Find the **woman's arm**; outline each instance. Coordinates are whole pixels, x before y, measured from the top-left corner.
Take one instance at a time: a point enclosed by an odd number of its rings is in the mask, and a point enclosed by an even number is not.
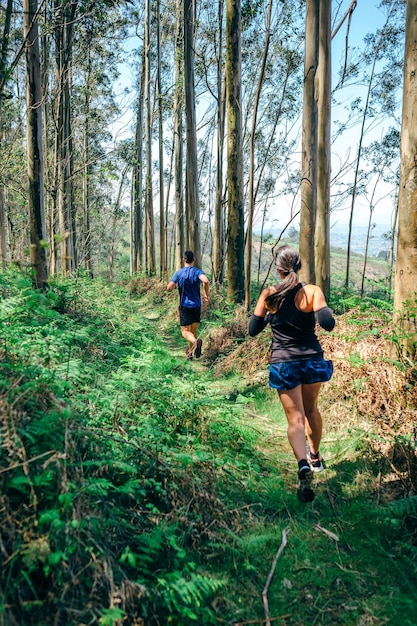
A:
[[[265,298],[272,292],[270,287],[263,291],[259,297],[252,316],[250,318],[248,331],[250,336],[255,336],[263,330],[267,324],[267,320],[265,318],[267,311],[265,304]]]
[[[316,286],[314,291],[313,298],[313,310],[316,314],[317,321],[321,327],[325,330],[329,331],[333,330],[336,322],[332,310],[328,306],[324,295],[320,287]]]

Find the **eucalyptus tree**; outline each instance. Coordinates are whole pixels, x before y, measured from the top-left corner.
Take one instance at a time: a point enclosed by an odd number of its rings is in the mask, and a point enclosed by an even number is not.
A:
[[[319,41],[317,79],[317,98],[318,104],[317,121],[318,125],[317,132],[317,156],[318,160],[317,175],[317,198],[314,240],[315,281],[322,289],[327,299],[330,295],[330,181],[331,159],[330,151],[331,141],[331,27],[332,4],[330,0],[321,0],[320,4],[319,25]]]
[[[394,203],[396,206],[396,196],[398,192],[399,178],[399,152],[400,134],[397,128],[390,127],[387,132],[381,139],[373,142],[364,149],[364,157],[370,163],[369,180],[368,187],[371,190],[369,200],[369,213],[365,246],[363,267],[361,285],[361,298],[364,293],[369,245],[372,230],[374,225],[375,213],[378,203],[382,202],[389,196],[394,198]],[[386,190],[385,195],[381,195],[380,189],[381,183],[385,183]],[[393,255],[391,255],[390,261],[391,265],[393,261]],[[390,281],[388,286],[390,290]]]
[[[103,260],[99,258],[101,252],[111,244],[99,234],[102,220],[111,219],[112,209],[109,199],[115,184],[112,177],[107,174],[113,170],[112,161],[117,158],[117,151],[109,150],[109,144],[111,140],[110,126],[120,113],[120,109],[115,97],[114,84],[119,74],[118,65],[121,54],[120,41],[126,32],[127,17],[116,7],[108,6],[108,2],[97,2],[93,5],[84,3],[79,6],[74,30],[72,46],[71,108],[72,112],[72,139],[71,158],[73,162],[72,183],[74,212],[77,236],[75,242],[78,265],[91,275],[100,267],[104,272]]]
[[[24,0],[23,6],[24,18],[24,34],[26,65],[26,107],[28,175],[28,198],[31,264],[34,272],[34,282],[37,288],[45,289],[48,277],[48,272],[45,249],[46,245],[46,228],[44,210],[44,182],[43,159],[42,126],[42,97],[39,40],[39,17],[37,0]]]
[[[174,170],[175,192],[175,266],[178,270],[181,267],[184,250],[184,197],[183,174],[183,115],[184,93],[184,49],[183,26],[183,0],[176,0],[175,11],[175,78],[174,101],[174,155],[175,165]]]
[[[345,289],[349,288],[350,280],[350,266],[352,233],[354,213],[357,197],[365,187],[361,182],[363,152],[366,145],[366,137],[384,117],[391,116],[395,119],[397,105],[398,87],[402,69],[402,50],[399,44],[403,41],[404,5],[403,0],[386,0],[381,3],[381,7],[385,12],[385,24],[375,32],[368,35],[365,39],[366,46],[362,56],[353,59],[343,70],[343,83],[351,88],[354,84],[360,93],[358,86],[363,86],[364,90],[363,105],[361,95],[355,98],[352,104],[353,111],[360,114],[360,125],[359,138],[354,163],[354,172],[353,183],[349,185],[350,205],[345,282]],[[336,89],[341,90],[342,85],[337,85]],[[359,73],[364,67],[362,77]]]
[[[54,0],[53,10],[56,70],[55,85],[55,189],[56,211],[58,216],[59,240],[59,251],[58,255],[61,272],[65,275],[74,270],[77,264],[75,241],[76,236],[75,213],[73,194],[73,139],[71,95],[72,84],[72,51],[75,20],[78,0]]]
[[[133,168],[132,173],[132,192],[131,215],[131,273],[135,274],[141,272],[143,268],[143,226],[144,222],[143,205],[143,132],[145,69],[145,56],[143,47],[141,57],[141,68],[139,80],[139,85],[136,115]]]
[[[195,0],[183,0],[184,32],[184,83],[186,126],[186,242],[187,248],[192,248],[197,259],[201,263],[200,215],[198,184],[197,139],[196,116],[195,89],[194,75],[195,71]]]
[[[9,43],[13,5],[13,0],[7,0],[7,3],[4,16],[0,53],[0,147],[3,139],[3,102],[5,95],[5,88],[8,77],[8,61]],[[6,265],[7,258],[6,219],[5,204],[4,185],[0,180],[0,261],[3,267]]]
[[[269,0],[266,16],[265,31],[265,41],[260,70],[256,90],[252,118],[251,128],[249,136],[249,159],[250,157],[249,170],[248,209],[245,248],[245,308],[249,310],[251,303],[251,285],[252,263],[252,238],[254,211],[254,204],[255,200],[254,196],[255,156],[255,137],[259,105],[269,51],[271,18],[273,0]]]
[[[314,241],[317,206],[317,166],[318,162],[317,141],[317,122],[318,118],[317,103],[315,96],[315,84],[318,62],[319,40],[319,24],[320,0],[306,0],[305,43],[303,105],[302,138],[301,191],[300,232],[299,248],[303,263],[300,273],[300,278],[307,283],[315,283],[315,272]]]
[[[243,192],[242,120],[241,75],[241,7],[240,0],[226,0],[226,23],[225,27],[226,45],[226,98],[227,120],[227,165],[228,205],[227,267],[228,286],[227,291],[229,301],[239,303],[243,302],[245,289],[244,284],[244,217]]]
[[[398,233],[393,320],[398,336],[398,346],[401,355],[415,360],[417,353],[417,328],[416,324],[417,294],[417,211],[416,207],[417,187],[417,95],[415,73],[417,62],[417,0],[407,0],[405,39],[405,52],[403,94],[401,138],[401,166],[399,192]]]
[[[218,34],[216,56],[216,93],[217,115],[217,130],[216,153],[217,160],[216,173],[216,186],[214,216],[213,264],[213,283],[222,285],[224,276],[225,248],[224,199],[223,165],[224,153],[225,115],[225,95],[224,72],[223,41],[224,0],[218,0],[217,8],[218,30]]]
[[[154,226],[153,195],[152,170],[152,112],[151,89],[151,63],[152,59],[151,40],[151,0],[145,0],[144,31],[145,67],[145,85],[144,90],[146,117],[145,126],[146,171],[145,194],[145,213],[146,221],[145,238],[146,246],[145,248],[146,268],[150,275],[155,275],[156,269]]]
[[[162,93],[161,68],[162,61],[161,60],[161,7],[160,0],[157,0],[156,7],[156,12],[157,50],[157,88],[158,110],[158,129],[159,165],[159,223],[160,275],[161,279],[166,274],[167,270],[166,243],[165,211],[164,196],[164,165],[163,126],[163,97]]]

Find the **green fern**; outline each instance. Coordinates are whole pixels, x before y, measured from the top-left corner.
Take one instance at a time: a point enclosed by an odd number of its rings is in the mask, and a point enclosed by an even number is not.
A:
[[[401,518],[406,516],[410,517],[413,516],[417,516],[417,496],[410,496],[402,499],[393,501],[387,508],[392,513],[393,517],[397,518]]]

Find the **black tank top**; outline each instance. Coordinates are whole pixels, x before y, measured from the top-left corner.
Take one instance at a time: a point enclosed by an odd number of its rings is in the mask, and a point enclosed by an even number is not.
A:
[[[284,299],[278,313],[268,315],[268,320],[271,326],[272,332],[272,338],[270,363],[285,362],[301,360],[319,358],[323,357],[323,352],[315,332],[315,315],[313,311],[308,313],[298,310],[295,304],[295,296],[303,286],[300,282],[296,287],[289,291]]]

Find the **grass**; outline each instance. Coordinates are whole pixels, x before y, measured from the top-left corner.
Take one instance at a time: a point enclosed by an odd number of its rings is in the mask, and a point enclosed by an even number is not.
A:
[[[394,481],[389,459],[375,451],[376,428],[370,419],[351,412],[346,398],[346,413],[335,419],[323,390],[324,437],[322,450],[327,470],[316,477],[316,500],[305,506],[295,497],[296,465],[286,437],[286,421],[275,393],[251,371],[245,358],[246,343],[234,311],[216,300],[202,329],[206,356],[210,354],[209,337],[229,325],[238,334],[226,347],[226,359],[219,348],[200,361],[186,362],[176,316],[176,303],[157,282],[129,298],[127,287],[86,280],[57,283],[46,298],[33,293],[24,276],[8,274],[2,283],[0,370],[0,508],[2,563],[0,578],[0,624],[89,624],[112,625],[265,624],[265,610],[262,593],[284,536],[288,539],[278,559],[266,596],[272,625],[320,625],[415,624],[417,568],[417,505],[413,499],[381,503],[381,485]],[[354,346],[350,366],[361,370],[368,365]],[[256,343],[247,348],[255,359]],[[359,341],[368,340],[358,328]]]

